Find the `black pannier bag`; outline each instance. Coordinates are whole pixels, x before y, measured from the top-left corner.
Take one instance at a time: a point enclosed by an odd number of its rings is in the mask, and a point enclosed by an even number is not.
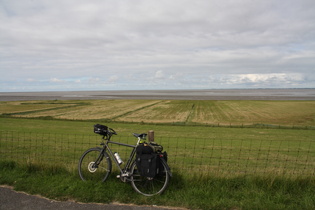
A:
[[[147,146],[149,145],[145,143],[143,144],[139,144],[136,149],[136,153],[137,155],[148,154],[152,154],[154,152],[152,148],[153,147]]]
[[[94,133],[106,136],[108,131],[108,127],[103,125],[97,124],[95,125],[94,126]]]
[[[137,156],[136,163],[138,169],[141,176],[152,178],[153,178],[159,173],[160,167],[160,160],[158,156],[158,154],[153,153],[151,154],[142,154],[141,156]]]
[[[158,154],[152,147],[145,143],[146,144],[141,144],[137,146],[136,151],[136,164],[140,174],[142,176],[153,178],[154,177],[161,171],[161,167],[163,171],[163,166],[160,162],[159,152]]]

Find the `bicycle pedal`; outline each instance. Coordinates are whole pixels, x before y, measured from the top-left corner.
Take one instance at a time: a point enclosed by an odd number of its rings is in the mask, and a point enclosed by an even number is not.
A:
[[[118,179],[122,176],[119,175],[117,175],[116,178]]]

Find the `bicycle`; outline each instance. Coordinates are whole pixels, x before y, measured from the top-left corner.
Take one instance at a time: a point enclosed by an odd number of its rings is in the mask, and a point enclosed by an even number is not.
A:
[[[160,172],[154,177],[146,177],[141,175],[135,160],[136,149],[146,138],[147,134],[144,133],[140,134],[132,133],[138,140],[136,145],[132,145],[111,141],[111,137],[118,134],[113,129],[106,126],[96,124],[94,127],[94,132],[103,136],[102,139],[101,147],[90,148],[83,153],[79,161],[78,167],[80,178],[84,181],[98,181],[105,182],[112,171],[112,159],[120,171],[120,175],[116,176],[123,182],[130,182],[135,191],[145,196],[151,196],[161,194],[168,186],[172,173],[166,161],[165,153],[157,153],[160,163]],[[123,168],[121,166],[120,158],[116,158],[109,145],[110,144],[114,144],[133,148],[128,160]]]

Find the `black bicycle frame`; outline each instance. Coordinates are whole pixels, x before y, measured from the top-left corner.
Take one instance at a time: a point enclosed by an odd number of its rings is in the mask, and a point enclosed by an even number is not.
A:
[[[132,161],[136,152],[136,147],[138,146],[126,144],[118,142],[114,142],[114,141],[107,140],[106,143],[102,144],[104,145],[103,148],[102,152],[105,152],[107,148],[107,150],[114,161],[119,169],[121,173],[122,174],[126,172],[130,167],[132,163]],[[115,157],[113,152],[111,150],[108,144],[115,144],[117,145],[129,147],[133,148],[133,149],[127,162],[124,168],[121,168],[120,165]]]

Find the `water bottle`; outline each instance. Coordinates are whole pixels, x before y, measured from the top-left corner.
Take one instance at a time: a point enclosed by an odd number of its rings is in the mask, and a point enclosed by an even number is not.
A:
[[[123,163],[123,162],[118,153],[116,152],[115,151],[114,155],[119,165]]]

